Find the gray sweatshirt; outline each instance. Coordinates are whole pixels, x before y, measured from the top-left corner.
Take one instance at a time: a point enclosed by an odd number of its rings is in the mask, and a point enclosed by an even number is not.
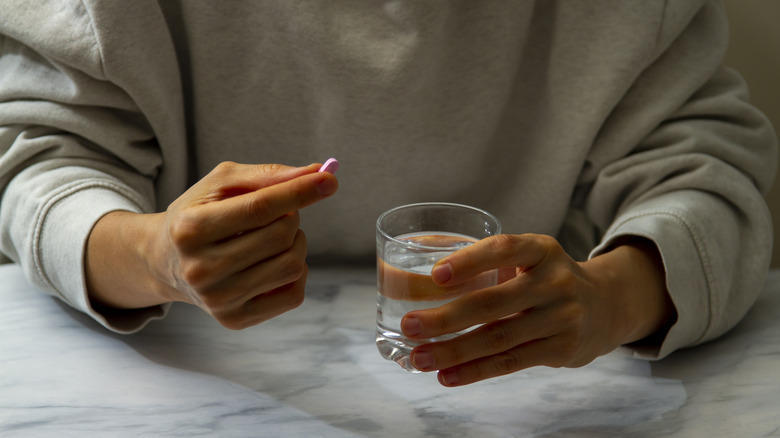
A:
[[[84,287],[84,247],[91,228],[102,215],[115,210],[158,212],[221,161],[302,165],[336,156],[342,163],[339,194],[301,212],[312,261],[349,262],[374,258],[374,223],[380,212],[403,203],[445,201],[476,205],[499,216],[507,233],[542,233],[557,236],[574,258],[593,257],[622,235],[643,236],[657,243],[679,319],[660,345],[632,346],[634,353],[653,358],[715,338],[735,325],[754,302],[767,273],[772,242],[771,219],[762,196],[772,182],[778,157],[775,135],[767,120],[747,102],[746,88],[738,75],[720,65],[728,38],[723,4],[715,1],[590,0],[586,1],[197,1],[58,1],[1,0],[0,25],[0,252],[21,265],[31,282],[118,332],[132,332],[165,313],[166,306],[137,311],[109,320],[92,309]]]

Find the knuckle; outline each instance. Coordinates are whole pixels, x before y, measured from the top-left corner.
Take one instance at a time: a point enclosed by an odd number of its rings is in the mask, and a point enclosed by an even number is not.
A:
[[[297,308],[303,304],[305,298],[304,287],[294,283],[290,283],[282,287],[284,289],[281,294],[281,299],[277,302],[275,312],[279,313],[283,313]]]
[[[197,237],[203,233],[203,228],[202,223],[189,214],[185,213],[180,213],[169,222],[168,231],[172,243],[175,247],[182,248],[188,248],[192,246]]]
[[[303,304],[305,296],[303,288],[293,288],[288,295],[288,310],[297,308]]]
[[[555,251],[559,248],[561,248],[559,243],[556,238],[552,236],[544,234],[533,234],[533,238],[537,243],[539,245],[545,248],[549,251]]]
[[[279,256],[280,265],[278,269],[279,275],[281,278],[289,282],[295,281],[302,277],[306,269],[306,265],[305,260],[294,253],[289,251]]]
[[[269,164],[264,164],[262,168],[263,172],[269,174],[275,174],[280,172],[284,170],[287,166],[277,163],[273,163]]]
[[[583,307],[577,304],[572,304],[564,307],[562,317],[564,324],[570,327],[575,330],[579,331],[579,329],[583,324],[585,317],[585,311]]]
[[[545,355],[544,365],[555,368],[571,367],[577,363],[583,352],[584,344],[584,340],[579,332],[569,332],[560,334],[550,339],[548,346],[550,354]]]
[[[293,211],[283,216],[283,220],[286,222],[287,226],[291,229],[298,229],[300,225],[300,215],[298,211]]]
[[[576,274],[569,269],[557,269],[549,278],[549,286],[550,290],[554,290],[561,298],[567,301],[573,301],[579,298],[580,288],[581,284]]]
[[[444,349],[438,353],[444,357],[436,360],[437,364],[441,363],[450,364],[460,364],[464,363],[468,361],[468,356],[463,349],[463,348],[457,345],[453,345],[452,348]]]
[[[581,345],[577,337],[571,337],[561,343],[558,349],[559,354],[554,357],[550,366],[557,368],[567,367],[579,354]]]
[[[245,204],[246,212],[242,212],[247,216],[253,218],[256,223],[262,225],[267,224],[273,220],[275,216],[270,200],[263,196],[254,196]]]
[[[493,365],[496,375],[505,375],[516,371],[522,368],[522,361],[517,352],[513,351],[509,351],[497,356],[493,362]]]
[[[480,294],[475,303],[476,311],[477,314],[483,315],[488,318],[503,314],[507,306],[506,300],[501,294],[485,292]]]
[[[219,323],[224,327],[231,330],[235,330],[235,331],[244,329],[250,326],[246,319],[237,314],[228,314],[216,318]]]
[[[514,250],[515,244],[514,237],[509,234],[499,234],[491,237],[486,240],[490,243],[491,248],[490,249],[494,252],[501,253],[505,253],[510,252]]]
[[[558,259],[566,254],[564,250],[556,238],[552,236],[544,234],[534,234],[529,236],[535,243],[533,244],[542,250],[543,254],[542,259]]]
[[[191,261],[182,265],[180,275],[182,280],[190,287],[197,290],[206,287],[211,281],[213,272],[209,264],[201,261]]]
[[[561,295],[564,300],[571,302],[577,300],[579,295],[577,286],[575,282],[570,274],[565,274],[558,278],[554,287]]]
[[[565,359],[566,355],[562,353],[549,359],[544,365],[549,367],[558,369],[563,368],[567,365],[567,360]]]
[[[493,324],[486,326],[486,334],[483,339],[487,348],[491,351],[498,352],[503,351],[512,346],[512,335],[509,328],[504,324]]]
[[[223,161],[216,165],[211,172],[212,176],[220,177],[228,175],[232,175],[235,171],[236,167],[238,167],[238,164],[232,161]]]

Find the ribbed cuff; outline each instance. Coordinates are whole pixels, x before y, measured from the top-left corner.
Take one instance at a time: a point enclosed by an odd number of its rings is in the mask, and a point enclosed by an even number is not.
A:
[[[706,278],[706,267],[702,262],[701,240],[696,230],[677,213],[669,211],[646,211],[632,214],[618,220],[608,231],[604,237],[601,244],[592,251],[590,257],[594,257],[609,248],[620,236],[637,236],[647,238],[656,244],[660,252],[666,274],[666,286],[677,312],[677,320],[659,345],[633,344],[621,346],[620,350],[635,357],[652,360],[663,358],[678,349],[698,343],[703,337],[709,322],[709,290]]]
[[[169,307],[168,305],[156,306],[144,309],[124,311],[107,316],[98,312],[92,307],[87,294],[85,274],[85,258],[86,242],[95,223],[103,216],[112,211],[123,210],[141,213],[141,207],[130,200],[131,196],[126,196],[123,189],[105,181],[82,181],[69,187],[64,187],[58,195],[45,204],[38,214],[34,242],[35,265],[39,277],[58,293],[61,298],[73,307],[89,315],[108,329],[120,333],[131,333],[139,330],[152,320],[164,317]]]

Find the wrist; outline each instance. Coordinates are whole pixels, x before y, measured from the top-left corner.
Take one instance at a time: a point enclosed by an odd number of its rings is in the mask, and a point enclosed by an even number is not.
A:
[[[150,238],[145,231],[144,221],[153,220],[153,216],[124,211],[114,211],[103,216],[95,225],[88,239],[85,259],[86,269],[87,289],[90,300],[96,308],[108,309],[128,309],[149,307],[171,301],[165,297],[165,287],[150,271],[147,256],[151,247]]]
[[[603,287],[610,295],[609,300],[615,304],[613,315],[618,345],[634,343],[660,343],[676,319],[676,310],[666,287],[665,272],[660,252],[654,243],[648,239],[629,236],[617,241],[609,251],[593,259],[598,268],[598,275],[604,283]]]

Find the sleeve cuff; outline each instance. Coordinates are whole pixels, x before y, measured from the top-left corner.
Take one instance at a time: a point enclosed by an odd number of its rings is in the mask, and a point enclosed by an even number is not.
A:
[[[85,313],[110,330],[119,333],[132,333],[140,330],[152,320],[162,318],[167,314],[170,304],[141,309],[105,314],[98,312],[91,304],[88,297],[86,287],[84,258],[87,240],[93,226],[102,216],[112,211],[123,210],[141,213],[141,202],[136,203],[130,200],[134,197],[128,190],[111,182],[103,181],[82,181],[69,187],[62,188],[59,195],[53,198],[43,206],[37,218],[34,246],[35,265],[39,278],[62,299],[71,306]]]
[[[633,213],[615,222],[605,235],[601,243],[589,254],[591,258],[604,252],[620,236],[637,236],[647,238],[655,243],[661,255],[666,275],[666,286],[677,312],[677,320],[669,330],[661,343],[657,345],[633,344],[621,346],[618,350],[638,358],[654,360],[665,357],[674,351],[701,342],[709,322],[709,298],[706,267],[701,258],[701,240],[695,229],[687,222],[683,216],[673,211],[652,211]]]

